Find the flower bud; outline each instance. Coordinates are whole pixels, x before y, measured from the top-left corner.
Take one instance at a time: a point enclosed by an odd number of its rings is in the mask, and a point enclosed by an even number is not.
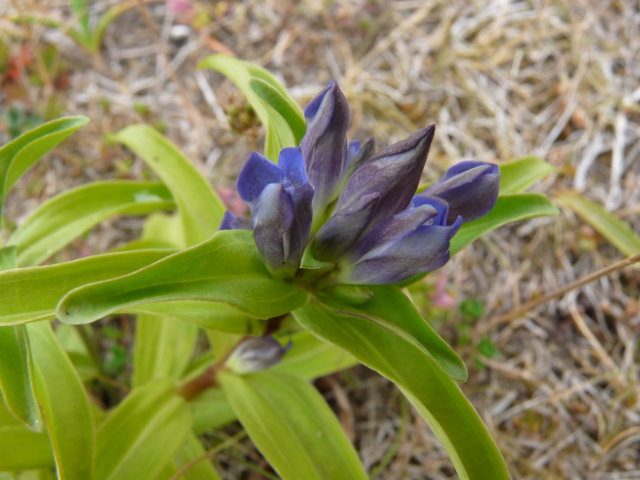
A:
[[[418,196],[425,197],[435,197],[445,200],[449,206],[449,221],[461,215],[465,223],[474,220],[483,216],[491,210],[495,204],[499,192],[500,174],[498,166],[494,164],[475,161],[465,161],[456,164],[448,169],[442,177]]]
[[[462,218],[458,217],[452,224],[447,223],[448,208],[445,202],[437,199],[423,199],[416,205],[412,205],[405,210],[381,222],[364,236],[341,261],[341,269],[338,279],[345,283],[362,284],[387,284],[400,282],[414,275],[434,270],[445,264],[449,260],[450,254],[449,248],[451,239],[457,232],[462,223]]]
[[[313,195],[313,188],[308,182],[300,149],[296,148],[288,148],[280,152],[280,165],[275,165],[257,153],[252,154],[241,171],[238,180],[238,190],[242,199],[248,202],[250,208],[256,245],[268,269],[274,273],[293,273],[299,266],[308,239],[312,217],[311,207]],[[226,223],[233,225],[232,219]]]
[[[335,199],[338,193],[337,189],[342,177],[346,156],[346,135],[349,119],[349,107],[346,99],[336,83],[332,82],[305,108],[305,116],[307,120],[307,131],[300,144],[310,182],[314,187],[315,193],[313,201],[313,210],[319,214]]]
[[[426,159],[435,129],[433,125],[415,133],[406,139],[390,146],[362,162],[348,180],[337,202],[333,215],[318,231],[312,250],[317,259],[328,261],[334,260],[351,248],[366,231],[374,227],[380,222],[391,217],[408,206],[415,193]]]
[[[292,341],[283,347],[278,341],[271,337],[267,336],[261,337],[253,337],[246,340],[239,344],[231,354],[225,364],[228,369],[237,374],[243,374],[260,371],[264,370],[278,363],[284,355],[292,346]]]

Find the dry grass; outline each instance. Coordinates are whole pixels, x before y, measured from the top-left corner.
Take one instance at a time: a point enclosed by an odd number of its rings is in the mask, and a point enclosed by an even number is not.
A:
[[[214,73],[195,70],[197,62],[210,53],[227,51],[265,66],[284,80],[303,105],[331,78],[339,81],[352,105],[351,137],[376,136],[380,146],[430,122],[439,126],[427,176],[433,178],[453,162],[470,159],[501,162],[532,154],[546,158],[558,172],[535,188],[552,196],[560,188],[581,192],[620,215],[638,232],[640,219],[640,10],[634,0],[404,1],[200,2],[195,16],[184,15],[187,37],[175,38],[177,21],[162,2],[137,1],[108,29],[101,56],[88,56],[59,31],[1,21],[12,39],[33,47],[55,44],[70,72],[70,89],[59,92],[49,83],[28,90],[22,102],[33,110],[55,93],[68,113],[88,114],[93,124],[28,178],[25,184],[41,178],[41,189],[16,193],[9,214],[18,218],[44,197],[92,178],[140,174],[138,163],[126,174],[115,168],[124,151],[101,143],[104,134],[139,120],[164,123],[169,134],[217,186],[229,186],[249,150],[258,148],[259,131],[249,123],[240,134],[231,132],[224,110],[241,101],[229,83]],[[491,323],[494,318],[623,257],[567,210],[560,217],[540,219],[502,229],[471,245],[443,270],[455,300],[482,298],[487,314],[471,326],[471,339],[488,337],[500,350],[498,358],[484,360],[486,369],[471,368],[471,379],[464,387],[499,442],[515,479],[640,479],[640,411],[638,404],[639,275],[636,267],[618,271],[506,323]],[[443,451],[423,424],[384,380],[357,371],[324,387],[357,444],[365,464],[382,479],[452,478],[453,473]],[[71,22],[64,0],[15,1],[13,7]],[[121,239],[122,235],[106,224],[88,245],[95,251]],[[460,316],[449,311],[442,335],[455,341]],[[101,13],[114,1],[92,1],[92,12]],[[460,349],[470,364],[476,352],[468,346]],[[343,392],[353,401],[349,408],[337,398]],[[210,21],[194,27],[203,13]],[[238,478],[238,470],[229,470],[229,478]]]

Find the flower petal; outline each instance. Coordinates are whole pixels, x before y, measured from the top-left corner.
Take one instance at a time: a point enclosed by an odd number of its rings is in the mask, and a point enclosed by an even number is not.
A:
[[[292,185],[300,185],[308,183],[308,180],[303,156],[300,148],[296,147],[291,148],[282,149],[279,155],[279,161],[278,165],[284,173],[284,178],[286,182]]]
[[[333,261],[342,255],[353,246],[369,224],[370,217],[377,207],[380,200],[380,193],[374,192],[363,196],[351,206],[335,213],[331,217],[319,230],[312,245],[312,253],[316,259],[324,261]]]
[[[322,211],[337,195],[336,188],[340,181],[344,166],[346,155],[346,135],[349,119],[349,107],[346,99],[335,82],[331,82],[306,108],[305,113],[307,120],[307,131],[300,144],[305,161],[309,180],[315,188],[314,202],[314,211]]]
[[[352,204],[356,203],[364,196],[373,192],[379,192],[381,196],[378,207],[369,220],[372,225],[405,209],[409,204],[417,188],[435,130],[433,125],[422,129],[407,138],[384,149],[361,165],[348,180],[338,200],[336,207],[338,211],[349,208]]]
[[[467,222],[480,218],[491,210],[495,204],[499,192],[500,174],[498,166],[490,163],[473,161],[464,161],[456,164],[447,170],[440,179],[419,195],[422,196],[433,196],[444,199],[449,205],[448,221],[453,221],[459,214]]]
[[[282,184],[273,183],[264,188],[252,212],[254,227],[254,236],[256,245],[266,265],[270,271],[275,272],[287,268],[290,246],[291,229],[295,219],[295,209],[291,197]]]
[[[247,202],[255,202],[268,184],[283,182],[283,171],[276,165],[258,153],[253,152],[243,167],[239,175],[237,185],[240,197]]]
[[[338,278],[344,283],[363,284],[385,284],[396,283],[415,275],[428,272],[437,269],[446,263],[450,257],[449,247],[451,238],[455,235],[462,223],[462,218],[460,217],[450,226],[438,226],[434,225],[421,227],[410,233],[386,244],[386,248],[373,250],[363,256],[354,263],[345,265]]]
[[[380,248],[385,249],[387,244],[391,241],[409,234],[433,219],[438,217],[438,210],[429,204],[416,207],[410,207],[396,215],[382,221],[364,235],[347,255],[347,258],[357,259]]]

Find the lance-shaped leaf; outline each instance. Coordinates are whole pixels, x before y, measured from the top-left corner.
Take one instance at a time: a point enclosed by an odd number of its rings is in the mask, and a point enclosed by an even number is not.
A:
[[[316,335],[343,348],[351,353],[366,365],[393,381],[409,398],[446,449],[460,478],[464,480],[508,479],[509,475],[500,453],[478,414],[460,390],[457,384],[450,378],[414,344],[364,318],[342,314],[333,308],[312,301],[293,313],[299,323]]]
[[[141,386],[155,379],[164,378],[180,378],[188,366],[197,339],[197,328],[193,325],[165,315],[158,316],[150,315],[138,315],[136,322],[136,329],[133,360],[133,370],[132,383],[133,387]]]
[[[310,380],[331,374],[351,367],[360,363],[357,359],[343,349],[333,344],[317,338],[305,329],[285,338],[290,338],[292,346],[279,363],[268,370],[272,372],[278,372],[308,380]],[[228,402],[225,393],[219,388],[210,388],[189,402],[194,420],[194,430],[198,433],[218,428],[234,421],[236,417]]]
[[[191,433],[187,437],[185,441],[176,453],[172,461],[172,465],[165,469],[166,474],[162,475],[160,478],[172,479],[178,472],[181,472],[180,480],[221,480],[221,478],[214,468],[211,462],[211,458],[206,456],[205,450],[201,442],[195,434]]]
[[[191,420],[188,407],[183,399],[176,394],[175,387],[170,380],[163,379],[134,390],[113,411],[99,428],[97,436],[96,478],[102,480],[134,480],[155,478],[171,460],[186,438],[191,428]]]
[[[95,437],[95,426],[88,397],[79,377],[71,362],[57,341],[48,321],[27,325],[35,365],[37,398],[42,409],[54,454],[58,477],[70,480],[92,480],[96,456]]]
[[[173,209],[175,205],[169,192],[164,185],[150,182],[110,181],[91,183],[65,192],[47,201],[28,217],[26,221],[18,227],[9,240],[10,244],[18,245],[18,266],[29,266],[38,264],[102,221],[114,215],[121,214],[139,215],[162,209]]]
[[[0,327],[0,391],[7,407],[17,418],[34,431],[42,431],[41,419],[34,392],[33,379],[33,367],[27,332],[23,325]]]
[[[537,181],[554,172],[555,169],[549,164],[543,160],[537,157],[523,157],[523,158],[501,164],[500,167],[500,195],[522,192],[532,185]]]
[[[37,469],[42,468],[50,468],[54,465],[50,442],[47,433],[36,433],[26,427],[22,422],[18,421],[0,401],[0,472]]]
[[[270,372],[262,372],[242,376],[226,373],[220,374],[220,381],[235,412],[257,447],[284,480],[306,479],[310,480],[363,479],[367,477],[354,449],[350,443],[335,416],[320,394],[308,382],[292,376]]]
[[[156,261],[172,252],[171,250],[143,250],[137,251],[107,254],[89,257],[65,263],[48,266],[24,268],[0,272],[0,325],[11,325],[50,319],[54,318],[56,305],[65,294],[79,286],[129,273]]]
[[[306,127],[304,116],[298,104],[289,97],[287,93],[282,91],[283,90],[269,81],[256,77],[252,77],[249,83],[251,88],[258,97],[280,114],[283,119],[287,122],[294,136],[296,144],[299,144],[305,133]]]
[[[207,389],[188,403],[192,414],[194,432],[199,434],[208,431],[215,430],[236,420],[236,416],[227,399],[226,395],[220,387]]]
[[[602,206],[578,194],[570,192],[563,192],[558,196],[558,200],[561,204],[570,208],[602,235],[613,245],[619,250],[626,255],[635,255],[640,254],[640,236],[632,230],[633,229],[612,213],[608,211]]]
[[[454,254],[468,244],[477,238],[486,233],[505,224],[530,218],[542,216],[551,216],[558,215],[559,211],[547,197],[541,194],[513,194],[499,197],[491,212],[481,218],[466,224],[462,226],[455,237],[451,240],[451,253]]]
[[[27,132],[0,148],[0,227],[2,223],[2,208],[4,200],[16,181],[38,161],[44,155],[69,136],[88,122],[88,118],[77,116],[75,117],[65,117],[45,123]]]
[[[41,418],[34,391],[33,376],[33,367],[27,332],[23,325],[0,327],[0,391],[8,410],[18,419],[31,429],[39,432],[41,428]],[[7,247],[0,250],[0,271],[12,269],[16,267],[16,256],[15,247]]]
[[[127,243],[112,250],[114,252],[118,252],[142,249],[172,248],[176,249],[184,247],[184,237],[182,229],[182,220],[179,214],[166,214],[159,211],[148,216],[145,221],[142,233],[140,238]]]
[[[251,232],[242,230],[226,230],[217,233],[207,241],[168,257],[136,272],[109,281],[97,283],[76,289],[65,297],[57,307],[57,316],[61,321],[74,324],[91,322],[115,311],[121,311],[126,307],[161,301],[184,300],[196,300],[225,303],[255,318],[269,318],[287,313],[306,302],[307,293],[295,285],[271,277],[266,270],[256,249]]]
[[[202,241],[210,237],[217,229],[222,219],[225,209],[222,202],[207,181],[179,150],[174,144],[148,125],[132,125],[120,131],[114,135],[114,139],[124,144],[144,160],[147,164],[160,178],[170,191],[176,203],[183,222],[184,236],[184,245],[191,245]]]
[[[285,373],[307,379],[313,379],[331,374],[359,364],[358,360],[349,353],[333,344],[321,340],[304,329],[290,336],[292,347],[277,365],[273,366],[271,370]]]
[[[454,351],[433,329],[420,315],[407,297],[394,286],[369,286],[370,297],[363,301],[359,301],[355,304],[346,302],[341,298],[331,295],[331,290],[321,297],[322,301],[345,317],[355,317],[369,322],[399,337],[424,353],[426,357],[437,364],[443,371],[452,378],[459,381],[467,381],[467,371],[463,362]]]
[[[240,89],[262,123],[265,127],[266,132],[265,145],[265,156],[274,162],[282,148],[293,147],[298,143],[290,125],[290,121],[284,118],[279,111],[264,100],[261,94],[256,93],[252,87],[251,81],[257,79],[265,82],[281,96],[287,100],[287,104],[300,113],[295,107],[296,103],[289,96],[285,89],[276,78],[263,68],[227,55],[218,54],[206,58],[199,63],[198,68],[207,68],[215,70],[228,78]]]
[[[264,320],[250,317],[245,313],[227,304],[193,300],[178,300],[165,302],[149,303],[134,306],[124,307],[128,313],[141,314],[156,318],[169,317],[174,321],[185,321],[203,328],[226,333],[257,336],[264,332],[266,324]]]

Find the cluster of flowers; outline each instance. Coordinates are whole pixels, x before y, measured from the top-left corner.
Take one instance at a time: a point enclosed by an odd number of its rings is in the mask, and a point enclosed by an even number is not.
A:
[[[336,282],[348,284],[391,284],[438,268],[448,262],[450,241],[463,223],[477,219],[490,211],[496,202],[499,186],[499,168],[495,165],[483,162],[465,161],[454,165],[437,181],[419,194],[415,195],[435,131],[435,126],[429,126],[374,154],[374,143],[371,139],[363,145],[356,141],[347,143],[346,135],[349,119],[349,105],[336,83],[330,83],[306,108],[307,131],[298,148],[286,148],[281,151],[277,165],[257,153],[251,155],[239,175],[237,192],[249,205],[251,220],[227,212],[220,229],[253,228],[256,245],[268,269],[277,276],[291,276],[300,268],[303,256],[310,253],[315,260],[334,265]]]

